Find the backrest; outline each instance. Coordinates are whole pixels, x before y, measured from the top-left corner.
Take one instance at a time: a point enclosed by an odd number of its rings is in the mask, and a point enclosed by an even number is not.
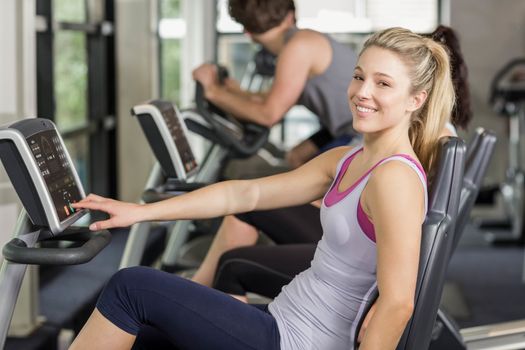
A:
[[[461,193],[456,227],[454,235],[452,253],[453,253],[457,246],[466,224],[470,217],[470,213],[475,203],[481,184],[486,172],[487,168],[495,147],[496,139],[495,134],[482,128],[477,128],[475,134],[467,148],[467,153],[463,183]]]
[[[454,137],[443,139],[437,172],[432,184],[430,192],[429,209],[423,227],[418,276],[417,282],[414,312],[398,345],[398,349],[413,350],[427,349],[429,345],[434,322],[440,301],[453,240],[463,177],[466,155],[466,145],[461,139]]]
[[[441,148],[437,170],[431,185],[428,211],[422,230],[422,237],[419,266],[413,315],[406,328],[398,345],[398,349],[415,350],[428,349],[432,330],[440,300],[447,266],[452,247],[456,220],[457,216],[466,155],[466,148],[464,142],[456,137],[446,137],[441,140]],[[356,342],[364,315],[356,330],[354,338]],[[375,297],[369,307],[375,302]],[[374,294],[377,298],[377,289]]]

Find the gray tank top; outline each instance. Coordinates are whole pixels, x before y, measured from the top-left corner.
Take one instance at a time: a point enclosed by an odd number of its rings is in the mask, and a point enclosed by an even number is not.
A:
[[[347,94],[347,90],[353,76],[353,71],[357,61],[357,55],[351,48],[336,41],[327,35],[324,36],[329,40],[332,50],[332,61],[326,70],[321,74],[307,80],[302,93],[297,103],[304,106],[318,117],[321,125],[330,132],[333,137],[338,137],[342,135],[357,135],[352,126],[352,115],[349,108]],[[286,41],[288,41],[299,29],[293,28],[286,33]]]
[[[349,350],[353,349],[353,337],[358,323],[376,285],[376,250],[375,237],[372,239],[359,220],[359,200],[363,191],[374,168],[385,162],[395,160],[404,162],[418,174],[426,190],[426,181],[424,173],[415,162],[402,155],[396,155],[382,160],[347,190],[343,192],[338,192],[338,184],[352,158],[361,148],[357,147],[347,153],[338,164],[336,176],[330,190],[325,196],[321,208],[321,222],[323,229],[323,235],[316,249],[310,268],[296,276],[269,305],[269,310],[276,320],[280,335],[280,345],[282,350]]]

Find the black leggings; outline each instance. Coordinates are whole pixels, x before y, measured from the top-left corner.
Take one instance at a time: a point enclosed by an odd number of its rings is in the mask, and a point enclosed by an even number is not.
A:
[[[239,219],[261,230],[275,242],[277,246],[254,246],[235,249],[227,252],[220,258],[214,284],[214,288],[230,294],[243,295],[247,292],[252,292],[272,298],[280,292],[281,288],[292,280],[295,275],[308,268],[313,257],[317,243],[322,235],[322,228],[320,223],[319,208],[311,205],[300,206],[280,209],[254,212],[237,215]]]

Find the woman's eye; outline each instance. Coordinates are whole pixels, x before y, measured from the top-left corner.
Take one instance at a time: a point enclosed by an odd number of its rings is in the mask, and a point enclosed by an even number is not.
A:
[[[382,81],[381,80],[378,84],[381,86],[389,87],[390,85],[389,83]]]
[[[352,77],[356,80],[363,80],[361,76],[357,75],[355,75]]]

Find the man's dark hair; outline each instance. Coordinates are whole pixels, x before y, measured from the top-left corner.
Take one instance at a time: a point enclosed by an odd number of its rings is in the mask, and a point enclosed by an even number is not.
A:
[[[250,33],[259,34],[263,33],[279,25],[285,18],[289,11],[295,11],[294,0],[229,0],[229,13],[232,18],[243,26],[246,31]]]
[[[451,63],[452,77],[456,98],[456,102],[452,112],[451,122],[454,126],[466,129],[472,117],[471,102],[470,93],[468,83],[468,70],[461,51],[458,37],[452,28],[446,26],[440,25],[436,29],[430,36],[435,41],[441,43],[448,48]]]

